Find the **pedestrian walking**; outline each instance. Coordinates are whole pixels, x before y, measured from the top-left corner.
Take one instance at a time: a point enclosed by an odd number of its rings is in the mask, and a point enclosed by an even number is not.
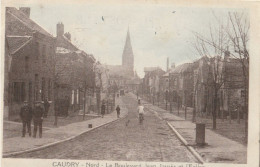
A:
[[[43,108],[41,106],[41,102],[37,101],[35,105],[35,107],[33,111],[33,116],[34,126],[34,130],[33,137],[36,138],[37,130],[39,126],[39,136],[41,139],[42,135],[42,127],[44,112]]]
[[[25,137],[26,129],[26,125],[28,130],[29,136],[31,136],[31,126],[32,114],[32,110],[27,101],[24,101],[24,104],[20,111],[20,117],[22,121],[23,126],[22,133],[22,137]]]
[[[120,108],[118,104],[116,108],[117,114],[117,118],[119,118],[120,114]]]
[[[103,118],[105,114],[106,107],[104,103],[103,102],[101,108],[101,112],[102,118]]]
[[[49,101],[48,103],[48,98],[45,98],[44,102],[44,106],[45,112],[44,113],[44,117],[47,118],[48,112],[50,105]]]

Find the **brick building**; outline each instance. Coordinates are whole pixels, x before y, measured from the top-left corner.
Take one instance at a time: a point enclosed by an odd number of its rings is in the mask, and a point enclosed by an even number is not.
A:
[[[157,67],[145,67],[144,69],[145,75],[143,81],[143,94],[149,95],[148,96],[153,98],[154,101],[157,101],[158,95],[160,91],[160,78],[166,73],[161,68]]]
[[[205,56],[195,62],[196,66],[194,72],[194,81],[195,99],[196,111],[199,113],[204,113],[211,114],[212,112],[214,103],[217,103],[217,116],[220,118],[230,116],[233,118],[237,117],[238,108],[239,106],[244,107],[243,95],[245,92],[245,87],[243,78],[242,73],[242,65],[239,59],[230,58],[229,54],[227,51],[223,58],[219,57],[222,61],[219,61],[219,70],[218,75],[219,81],[214,81],[212,77],[214,72],[212,67],[214,62],[217,57],[210,58]],[[217,100],[215,100],[213,96],[214,94],[214,87],[213,89],[214,82],[218,82],[220,86],[217,93]],[[239,116],[242,117],[242,114]]]
[[[53,89],[54,67],[53,61],[55,52],[55,39],[46,31],[32,20],[30,18],[30,8],[26,7],[19,8],[19,10],[13,7],[6,7],[5,42],[5,75],[5,106],[8,107],[8,115],[9,119],[15,119],[18,115],[22,103],[26,100],[32,105],[34,101],[43,100],[47,98],[51,101],[53,101]],[[50,109],[52,112],[53,102],[52,104]]]
[[[193,79],[194,75],[193,74],[193,64],[191,63],[186,63],[178,66],[170,72],[169,76],[170,82],[170,91],[171,97],[174,102],[178,102],[181,106],[182,105],[189,107],[192,107],[193,101]]]
[[[55,66],[55,100],[61,105],[65,103],[69,100],[69,105],[70,109],[75,111],[83,109],[84,100],[84,96],[86,96],[87,109],[90,105],[90,98],[94,96],[95,76],[93,67],[94,67],[95,60],[93,56],[84,52],[84,51],[78,49],[71,41],[71,37],[70,33],[64,33],[64,26],[62,23],[58,23],[57,26],[56,49]],[[58,108],[63,108],[62,106]],[[59,113],[62,115],[64,113]]]

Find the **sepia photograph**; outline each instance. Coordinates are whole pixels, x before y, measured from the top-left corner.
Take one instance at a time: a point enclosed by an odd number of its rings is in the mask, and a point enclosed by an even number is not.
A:
[[[249,101],[259,97],[248,96],[253,83],[252,76],[258,80],[259,76],[251,75],[252,55],[252,26],[251,22],[252,8],[232,5],[219,6],[209,5],[204,6],[188,5],[179,5],[167,3],[90,3],[82,1],[53,1],[39,1],[23,3],[14,0],[12,4],[2,3],[2,51],[3,77],[2,140],[2,158],[10,161],[21,160],[49,160],[51,167],[199,167],[204,167],[203,164],[244,165],[248,163],[249,143],[259,148],[259,123],[255,125],[258,131],[257,138],[250,139],[249,116],[254,117],[259,121],[258,108],[250,107]],[[6,160],[4,167],[10,166]],[[174,163],[186,163],[181,166]],[[111,163],[98,164],[102,161]],[[256,161],[259,165],[259,154]]]

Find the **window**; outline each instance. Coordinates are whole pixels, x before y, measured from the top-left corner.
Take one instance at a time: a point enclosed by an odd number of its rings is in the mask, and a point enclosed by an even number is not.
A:
[[[25,59],[25,73],[28,73],[29,71],[29,57],[26,56]]]
[[[49,61],[52,61],[53,57],[53,50],[54,52],[52,45],[49,49],[49,56],[48,54],[49,58]]]
[[[38,60],[40,53],[40,46],[39,42],[36,42],[35,50],[35,54],[36,60]]]
[[[30,94],[28,94],[29,102],[33,101],[32,100],[32,82],[30,80],[29,85],[29,89],[28,93]]]
[[[13,85],[13,91],[14,89],[13,93],[14,101],[18,103],[25,101],[26,96],[25,91],[25,83],[23,82],[14,82]]]
[[[52,91],[51,87],[52,87],[51,79],[49,79],[48,84],[48,100],[51,100]]]
[[[39,81],[38,74],[35,74],[35,83],[34,94],[35,96],[34,98],[37,102],[39,98]]]
[[[46,45],[43,45],[42,50],[42,60],[44,64],[46,61]]]
[[[41,95],[41,99],[44,100],[45,98],[45,78],[43,76],[42,80],[42,84]]]

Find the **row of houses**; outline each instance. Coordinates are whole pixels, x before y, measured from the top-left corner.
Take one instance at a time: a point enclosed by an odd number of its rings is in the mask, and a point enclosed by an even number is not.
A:
[[[57,24],[57,37],[53,36],[36,23],[30,18],[30,8],[26,7],[22,7],[18,9],[13,7],[6,7],[5,32],[5,68],[4,95],[5,117],[11,119],[16,117],[24,100],[28,101],[30,105],[33,105],[34,101],[42,101],[46,99],[51,103],[50,111],[53,111],[55,102],[60,105],[64,104],[69,105],[70,109],[76,110],[81,109],[85,96],[93,97],[95,84],[95,74],[94,67],[96,61],[92,54],[88,54],[81,50],[71,42],[71,33],[64,33],[64,26],[61,22]]]
[[[165,71],[158,67],[150,67],[144,69],[145,74],[142,85],[142,94],[150,97],[150,100],[157,101],[172,102],[184,107],[191,107],[196,109],[196,112],[201,114],[206,113],[210,114],[214,109],[214,104],[216,104],[217,116],[227,116],[236,117],[237,111],[239,107],[243,107],[245,104],[244,98],[246,91],[244,78],[243,76],[241,60],[230,57],[229,51],[225,51],[225,56],[217,56],[211,57],[205,56],[191,63],[185,63],[177,66],[176,68],[174,62],[171,67],[166,71]]]

